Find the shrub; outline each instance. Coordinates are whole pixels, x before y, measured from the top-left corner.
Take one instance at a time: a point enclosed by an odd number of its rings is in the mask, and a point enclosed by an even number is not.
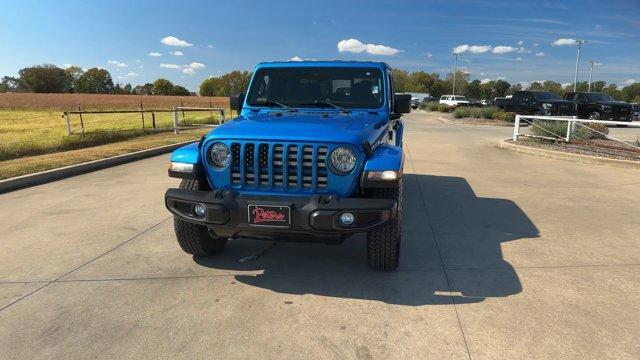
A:
[[[564,138],[566,137],[567,127],[568,122],[560,121],[544,121],[536,120],[531,128],[531,133],[540,136]],[[576,124],[572,130],[570,139],[575,140],[601,139],[606,137],[604,135],[608,134],[609,130],[604,124],[594,123],[587,124]]]
[[[496,112],[500,111],[500,109],[496,107],[486,107],[481,109],[481,117],[485,119],[493,119]]]
[[[512,112],[497,111],[493,114],[493,118],[499,120],[511,122],[514,122],[515,120],[516,113]]]
[[[454,110],[454,117],[457,118],[462,118],[469,117],[470,115],[470,109],[465,107],[459,107]]]
[[[443,104],[440,104],[438,107],[438,111],[446,113],[450,111],[451,109],[451,107],[447,105]]]
[[[423,106],[430,111],[438,111],[440,105],[436,102],[430,102]]]

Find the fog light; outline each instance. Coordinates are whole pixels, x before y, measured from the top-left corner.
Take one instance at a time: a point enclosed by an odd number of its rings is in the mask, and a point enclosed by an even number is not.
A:
[[[355,219],[354,215],[351,213],[342,213],[340,216],[340,221],[341,225],[345,226],[349,226],[353,224]]]
[[[199,203],[194,205],[194,214],[199,217],[201,217],[205,216],[206,212],[206,206],[203,204]]]

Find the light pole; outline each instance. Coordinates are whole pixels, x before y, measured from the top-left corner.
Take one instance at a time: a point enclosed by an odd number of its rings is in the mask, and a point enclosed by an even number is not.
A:
[[[451,54],[455,56],[455,64],[453,78],[453,86],[452,95],[455,95],[456,80],[457,70],[457,65],[459,53],[455,53],[455,52]]]
[[[592,92],[591,91],[592,76],[594,65],[600,65],[602,64],[596,61],[592,60],[588,62],[590,63],[590,69],[588,87],[588,92]]]
[[[577,90],[577,82],[579,65],[580,57],[581,50],[582,44],[586,42],[585,40],[576,40],[576,44],[577,42],[579,46],[578,48],[576,64],[574,80],[574,87],[573,91],[576,92]]]

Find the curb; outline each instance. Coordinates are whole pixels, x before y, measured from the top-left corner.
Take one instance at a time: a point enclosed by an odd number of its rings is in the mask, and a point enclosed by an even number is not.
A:
[[[196,142],[192,141],[183,142],[134,152],[96,160],[84,163],[66,166],[61,168],[53,169],[37,173],[24,175],[3,180],[0,180],[0,194],[24,188],[47,183],[79,175],[118,165],[168,153],[182,146]]]
[[[552,150],[534,148],[507,142],[507,140],[501,140],[498,144],[499,148],[505,149],[531,155],[582,163],[588,164],[605,165],[629,169],[640,169],[640,162],[629,160],[607,158],[581,154],[577,154]]]

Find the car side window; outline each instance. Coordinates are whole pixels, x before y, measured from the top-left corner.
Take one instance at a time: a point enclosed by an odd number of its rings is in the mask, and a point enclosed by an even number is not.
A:
[[[516,92],[513,96],[513,100],[516,101],[520,101],[524,100],[524,93],[518,92]]]
[[[587,101],[587,97],[583,94],[577,94],[576,97],[576,102],[581,103],[586,103]]]

